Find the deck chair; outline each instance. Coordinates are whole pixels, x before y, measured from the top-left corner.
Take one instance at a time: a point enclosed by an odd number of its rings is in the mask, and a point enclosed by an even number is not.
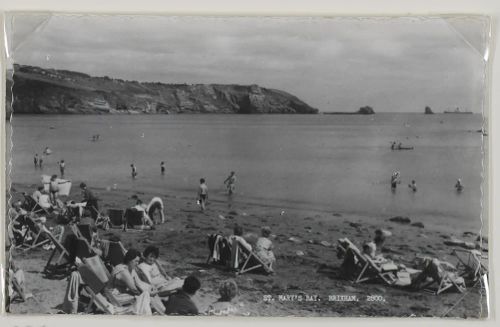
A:
[[[476,250],[454,249],[451,254],[457,258],[458,262],[456,267],[460,277],[463,277],[466,283],[472,285],[484,275],[488,273],[488,270],[481,260],[482,256],[481,252]]]
[[[228,241],[224,236],[217,234],[209,234],[208,237],[207,244],[209,249],[209,253],[206,261],[207,265],[211,263],[219,265],[226,265],[230,263],[231,259],[231,246]]]
[[[37,222],[27,214],[25,215],[18,215],[15,219],[19,224],[19,228],[24,229],[24,233],[20,235],[16,240],[16,248],[22,249],[25,251],[41,246],[49,242],[46,238],[44,239],[42,235],[42,231]],[[28,238],[31,237],[31,239]]]
[[[78,272],[80,273],[84,286],[85,292],[91,297],[86,311],[90,312],[92,308],[92,305],[96,305],[97,308],[107,314],[118,314],[123,313],[127,310],[121,306],[133,303],[134,299],[132,298],[127,302],[120,302],[107,288],[111,275],[98,255],[83,259],[84,264],[78,267]]]
[[[118,209],[108,209],[108,214],[110,221],[111,228],[124,228],[124,220],[124,210]]]
[[[125,247],[123,245],[120,241],[116,242],[111,241],[107,240],[101,240],[101,245],[103,252],[103,256],[104,260],[113,266],[115,266],[123,262],[126,251]]]
[[[24,289],[19,283],[15,276],[14,272],[9,268],[8,270],[8,274],[7,279],[11,286],[13,291],[13,295],[9,297],[9,301],[11,301],[18,297],[24,302],[27,298],[27,296],[25,293]]]
[[[394,285],[397,281],[397,275],[398,267],[392,263],[384,264],[380,265],[376,263],[370,258],[362,253],[348,238],[338,239],[338,250],[344,253],[344,264],[353,265],[353,272],[355,277],[354,282],[357,283],[361,283],[367,281],[380,279],[387,285]]]
[[[127,208],[124,215],[124,219],[126,223],[127,227],[134,228],[134,226],[142,226],[143,224],[143,212],[138,210],[134,208]]]
[[[45,274],[55,277],[62,268],[65,274],[69,265],[71,265],[70,254],[69,252],[61,243],[46,227],[47,226],[42,225],[42,229],[43,233],[55,247],[52,252],[45,266],[44,271]],[[59,254],[54,264],[52,262],[58,252]],[[66,262],[63,260],[66,259]]]
[[[258,269],[262,269],[266,274],[274,273],[270,266],[264,262],[252,251],[248,251],[237,239],[233,239],[232,245],[231,256],[231,268],[236,269],[236,274],[242,274],[254,270]],[[244,264],[240,264],[241,261]]]
[[[414,279],[412,285],[414,289],[420,289],[425,292],[437,295],[450,290],[456,290],[462,294],[465,290],[465,284],[464,279],[456,274],[449,272],[446,268],[446,266],[455,268],[449,263],[442,262],[436,259],[428,258],[425,261],[425,266],[421,274]]]
[[[46,215],[50,215],[50,212],[46,209],[40,206],[32,196],[26,193],[23,193],[24,199],[24,203],[22,204],[22,208],[29,212],[31,212],[39,214],[41,213]]]

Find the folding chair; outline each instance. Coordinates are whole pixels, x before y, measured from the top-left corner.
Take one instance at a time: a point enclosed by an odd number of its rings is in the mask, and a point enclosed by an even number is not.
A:
[[[38,213],[42,213],[46,215],[50,215],[50,212],[46,209],[40,206],[31,195],[24,193],[23,192],[24,199],[24,203],[22,204],[22,208],[29,212]]]
[[[482,252],[475,250],[455,249],[452,251],[452,255],[455,255],[458,260],[456,268],[459,273],[459,276],[463,277],[466,282],[473,284],[484,275],[488,273],[488,270],[481,260],[482,258]]]
[[[84,264],[77,267],[84,284],[83,287],[86,293],[90,295],[90,300],[87,306],[86,313],[90,312],[92,308],[92,305],[96,305],[96,307],[105,313],[110,314],[124,313],[126,309],[121,306],[133,303],[136,299],[132,298],[127,302],[120,303],[106,287],[110,280],[111,276],[109,272],[102,261],[97,255],[93,257],[90,257],[83,260]]]
[[[232,245],[231,256],[231,268],[236,269],[236,274],[242,274],[254,270],[258,269],[262,269],[266,274],[272,274],[273,271],[270,266],[271,265],[264,262],[252,251],[250,251],[241,244],[238,239],[233,239]],[[243,260],[243,265],[238,264]]]
[[[379,265],[370,258],[362,253],[348,238],[338,239],[338,250],[342,252],[345,256],[344,263],[348,262],[348,265],[354,265],[352,272],[357,275],[354,281],[355,283],[359,283],[380,278],[386,285],[394,285],[397,280],[396,274],[398,270],[397,266],[391,263]]]
[[[143,224],[143,217],[144,213],[134,208],[127,208],[124,215],[124,219],[126,223],[127,227],[134,228],[134,226],[142,226]]]
[[[103,252],[103,257],[105,261],[110,263],[113,267],[123,262],[126,251],[125,247],[123,245],[120,241],[116,242],[111,241],[107,240],[102,240],[101,245]]]
[[[110,224],[112,228],[124,228],[125,226],[124,214],[124,210],[118,209],[108,209],[108,215],[110,220]]]
[[[59,270],[63,268],[67,268],[71,264],[70,259],[70,253],[50,231],[42,224],[42,230],[44,235],[47,236],[50,241],[55,247],[50,256],[48,260],[44,269],[44,273],[51,276],[56,275]],[[52,261],[58,252],[60,253],[55,262],[56,263],[52,263]],[[67,259],[67,262],[63,263],[63,259]]]

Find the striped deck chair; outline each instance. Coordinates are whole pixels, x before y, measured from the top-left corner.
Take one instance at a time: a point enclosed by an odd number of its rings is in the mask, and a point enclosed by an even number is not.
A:
[[[392,263],[382,264],[382,265],[375,263],[372,259],[365,255],[347,238],[338,239],[338,251],[343,252],[344,258],[343,266],[351,266],[352,270],[348,270],[354,273],[354,282],[359,283],[367,281],[380,279],[387,285],[394,285],[397,281],[397,275],[398,267]]]
[[[267,274],[272,274],[273,271],[270,266],[271,265],[264,262],[252,251],[250,251],[240,243],[238,239],[234,238],[232,239],[231,260],[231,268],[236,269],[236,274],[241,274],[255,270],[260,269]]]
[[[44,273],[50,276],[55,277],[61,269],[65,269],[64,273],[66,274],[68,266],[72,264],[70,260],[70,253],[61,243],[46,227],[47,226],[42,225],[43,236],[46,236],[55,247],[50,256],[48,260],[44,269]],[[58,252],[59,254],[54,264],[52,262]],[[66,262],[63,261],[66,260]]]

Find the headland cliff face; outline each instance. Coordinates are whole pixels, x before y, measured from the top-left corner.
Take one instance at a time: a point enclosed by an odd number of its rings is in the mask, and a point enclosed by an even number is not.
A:
[[[46,69],[30,66],[15,65],[13,73],[7,77],[7,112],[12,108],[15,114],[171,114],[198,113],[251,114],[315,114],[319,111],[290,94],[280,90],[264,88],[257,85],[185,84],[171,84],[130,81],[106,77],[94,77],[76,72],[62,70]],[[13,94],[13,102],[10,101]]]

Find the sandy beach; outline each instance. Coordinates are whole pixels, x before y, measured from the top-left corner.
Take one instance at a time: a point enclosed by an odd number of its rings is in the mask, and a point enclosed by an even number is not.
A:
[[[117,229],[99,230],[100,238],[107,239],[114,235],[119,237],[126,248],[135,248],[142,251],[146,246],[153,244],[160,248],[160,259],[165,262],[166,271],[172,276],[183,276],[194,274],[200,278],[202,286],[195,299],[201,312],[218,299],[218,285],[222,280],[234,278],[239,287],[239,294],[235,302],[243,316],[393,316],[397,317],[422,316],[475,317],[487,316],[484,293],[479,285],[468,288],[464,294],[453,292],[435,295],[420,291],[412,291],[385,286],[380,283],[369,283],[357,284],[341,278],[338,273],[342,260],[337,258],[336,245],[338,239],[346,237],[359,246],[365,241],[372,240],[376,229],[381,228],[391,231],[392,236],[388,238],[382,250],[384,256],[411,268],[416,254],[438,258],[455,264],[456,260],[451,254],[453,248],[443,243],[453,237],[474,243],[478,232],[456,228],[452,231],[428,224],[417,226],[411,225],[419,221],[410,216],[411,224],[404,224],[390,221],[391,215],[369,217],[354,215],[346,215],[341,212],[301,210],[244,203],[240,202],[237,195],[231,208],[226,201],[209,201],[206,213],[201,213],[194,198],[177,197],[173,194],[153,194],[121,190],[94,189],[100,198],[100,210],[105,213],[110,207],[122,209],[134,205],[131,195],[137,195],[146,202],[154,196],[161,196],[165,204],[166,222],[151,231],[130,230],[126,232]],[[261,226],[268,225],[272,230],[276,258],[276,274],[271,276],[249,273],[237,276],[221,267],[205,264],[208,254],[207,235],[215,232],[230,236],[235,223],[243,226],[244,232],[259,235]],[[11,304],[10,312],[14,314],[59,313],[68,281],[43,279],[42,270],[51,252],[39,248],[26,252],[13,250],[12,255],[18,266],[25,271],[27,292],[32,293],[34,298]],[[32,192],[34,185],[13,183],[12,187],[15,192]],[[343,295],[354,296],[358,301],[331,301]],[[274,302],[264,301],[265,295],[272,295]],[[374,294],[379,301],[368,301]]]

